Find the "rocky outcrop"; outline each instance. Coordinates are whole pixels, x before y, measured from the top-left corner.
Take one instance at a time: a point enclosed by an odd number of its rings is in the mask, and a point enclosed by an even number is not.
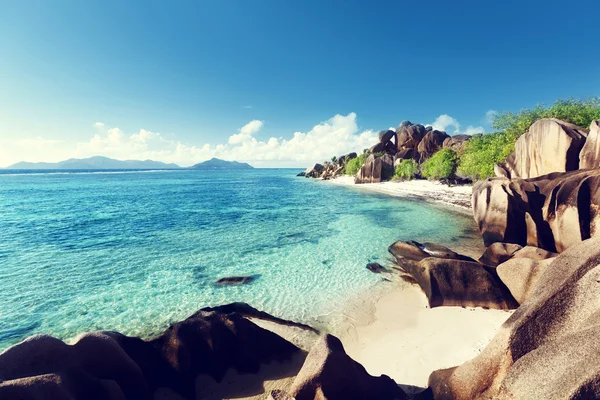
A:
[[[556,172],[576,171],[579,167],[580,152],[585,144],[588,131],[577,126],[554,118],[546,118],[539,120],[532,124],[528,131],[519,137],[515,144],[515,151],[509,155],[504,163],[499,166],[497,173],[508,178],[533,178]]]
[[[517,244],[496,242],[487,247],[483,255],[480,257],[479,262],[486,265],[496,267],[502,263],[512,258],[514,254],[523,248],[523,247]]]
[[[600,399],[600,323],[599,314],[600,284],[600,238],[594,238],[573,246],[557,257],[542,273],[529,296],[505,323],[486,348],[476,358],[457,367],[434,372],[429,379],[430,390],[434,399],[468,400],[473,399]]]
[[[320,177],[324,169],[324,166],[318,163],[317,163],[312,167],[310,167],[305,170],[304,175],[306,177],[315,178]]]
[[[517,257],[509,260],[499,265],[496,270],[499,277],[509,290],[517,302],[521,304],[529,298],[540,276],[554,260],[554,258],[542,259],[537,259]]]
[[[458,135],[450,136],[444,140],[443,144],[443,148],[448,148],[458,153],[461,153],[465,146],[468,141],[472,136],[464,134],[460,134]]]
[[[327,400],[350,399],[367,399],[398,400],[405,399],[406,395],[392,379],[385,375],[375,377],[368,374],[365,368],[347,355],[341,342],[336,337],[326,334],[319,339],[310,351],[302,368],[295,379],[287,394],[280,392],[270,394],[273,398],[286,399],[293,398],[297,400]]]
[[[579,166],[580,169],[587,169],[600,168],[600,120],[596,120],[591,123],[585,143],[580,153],[579,158],[580,161]]]
[[[423,162],[425,161],[442,148],[444,141],[451,137],[442,131],[432,130],[426,134],[420,142],[417,148],[419,155],[419,162]]]
[[[430,307],[449,306],[480,307],[498,309],[512,309],[518,306],[507,288],[498,277],[494,269],[485,266],[477,262],[429,257],[417,262],[403,262],[400,267],[411,275],[421,288],[427,297]]]
[[[504,242],[535,246],[553,252],[561,252],[574,245],[599,233],[600,208],[600,169],[594,169],[551,174],[531,179],[513,179],[497,178],[479,182],[474,185],[472,198],[473,212],[484,242],[488,246],[495,242]]]
[[[394,158],[387,154],[381,156],[377,156],[371,153],[367,158],[355,178],[355,183],[359,184],[366,183],[377,183],[383,180],[391,179],[394,173]]]
[[[208,375],[218,383],[229,369],[242,373],[256,373],[262,365],[275,360],[288,360],[300,349],[277,335],[258,326],[234,310],[241,310],[259,317],[261,313],[246,305],[235,305],[202,309],[184,321],[174,324],[157,338],[147,341],[113,332],[100,332],[84,334],[71,345],[49,336],[34,336],[4,351],[0,356],[0,398],[35,398],[36,393],[53,393],[55,399],[151,399],[157,388],[169,388],[185,398],[195,398],[195,380],[198,375]]]
[[[413,124],[408,121],[403,121],[396,130],[397,138],[397,150],[400,151],[407,149],[416,149],[423,138],[427,134],[426,130],[424,126],[419,124]]]
[[[414,241],[397,241],[388,247],[388,252],[393,255],[397,262],[401,263],[406,260],[415,261],[420,261],[429,257],[468,261],[476,262],[472,258],[459,254],[444,246],[437,244],[427,242],[421,243]]]

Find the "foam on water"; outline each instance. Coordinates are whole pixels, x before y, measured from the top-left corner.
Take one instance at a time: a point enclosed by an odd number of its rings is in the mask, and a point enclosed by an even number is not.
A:
[[[0,350],[35,333],[48,333],[65,339],[90,330],[116,330],[127,334],[147,337],[160,332],[173,322],[184,319],[201,307],[243,301],[280,317],[321,326],[328,323],[346,300],[381,281],[381,277],[366,270],[365,265],[373,260],[386,264],[388,244],[400,239],[418,239],[450,244],[473,235],[473,223],[471,219],[425,203],[359,192],[313,180],[295,177],[296,170],[254,170],[230,172],[200,171],[173,171],[168,174],[0,174]],[[217,287],[213,284],[217,279],[234,275],[250,275],[258,277],[250,285]]]

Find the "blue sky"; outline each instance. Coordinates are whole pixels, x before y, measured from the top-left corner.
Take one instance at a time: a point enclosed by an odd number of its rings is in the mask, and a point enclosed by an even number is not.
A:
[[[301,166],[329,155],[357,149],[372,140],[375,131],[397,125],[404,119],[429,125],[439,121],[451,133],[490,128],[485,116],[489,110],[514,111],[563,98],[600,95],[600,33],[593,17],[600,12],[600,1],[324,1],[289,1],[279,0],[170,2],[74,1],[0,1],[0,167],[20,160],[55,161],[73,156],[99,154],[120,158],[148,157],[188,165],[211,156],[248,161],[259,166]]]

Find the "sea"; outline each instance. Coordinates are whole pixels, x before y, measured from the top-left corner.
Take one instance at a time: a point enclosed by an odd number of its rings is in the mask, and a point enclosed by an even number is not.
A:
[[[300,169],[255,169],[235,171],[30,171],[0,170],[0,351],[34,334],[49,334],[67,341],[86,331],[110,330],[148,338],[160,333],[172,323],[184,319],[203,307],[242,301],[278,317],[313,325],[332,323],[340,309],[350,300],[376,286],[390,283],[365,268],[368,262],[390,265],[387,248],[393,241],[414,239],[451,245],[474,236],[474,221],[469,217],[426,202],[391,197],[296,176]],[[216,280],[233,276],[254,277],[250,283],[232,286],[215,285]]]

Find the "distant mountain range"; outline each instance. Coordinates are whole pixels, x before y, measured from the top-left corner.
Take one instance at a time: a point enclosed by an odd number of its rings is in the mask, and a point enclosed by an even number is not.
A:
[[[175,164],[168,164],[161,162],[150,160],[117,160],[100,156],[95,156],[90,158],[78,159],[74,158],[54,163],[40,162],[19,162],[8,167],[8,169],[61,169],[74,170],[113,169],[177,169],[182,168]]]
[[[246,169],[251,169],[255,168],[246,163],[242,163],[235,161],[227,161],[215,158],[193,165],[190,169],[207,170],[218,170],[233,169],[237,170]]]
[[[100,156],[95,156],[90,158],[78,159],[74,158],[54,163],[42,162],[19,162],[8,167],[6,169],[42,170],[46,169],[69,170],[100,170],[123,169],[180,169],[181,167],[172,163],[169,164],[157,161],[149,160],[118,160]],[[253,167],[246,163],[241,163],[234,161],[227,161],[214,158],[207,161],[194,165],[189,169],[206,170],[220,170],[233,169],[237,170],[246,169],[253,169]]]

